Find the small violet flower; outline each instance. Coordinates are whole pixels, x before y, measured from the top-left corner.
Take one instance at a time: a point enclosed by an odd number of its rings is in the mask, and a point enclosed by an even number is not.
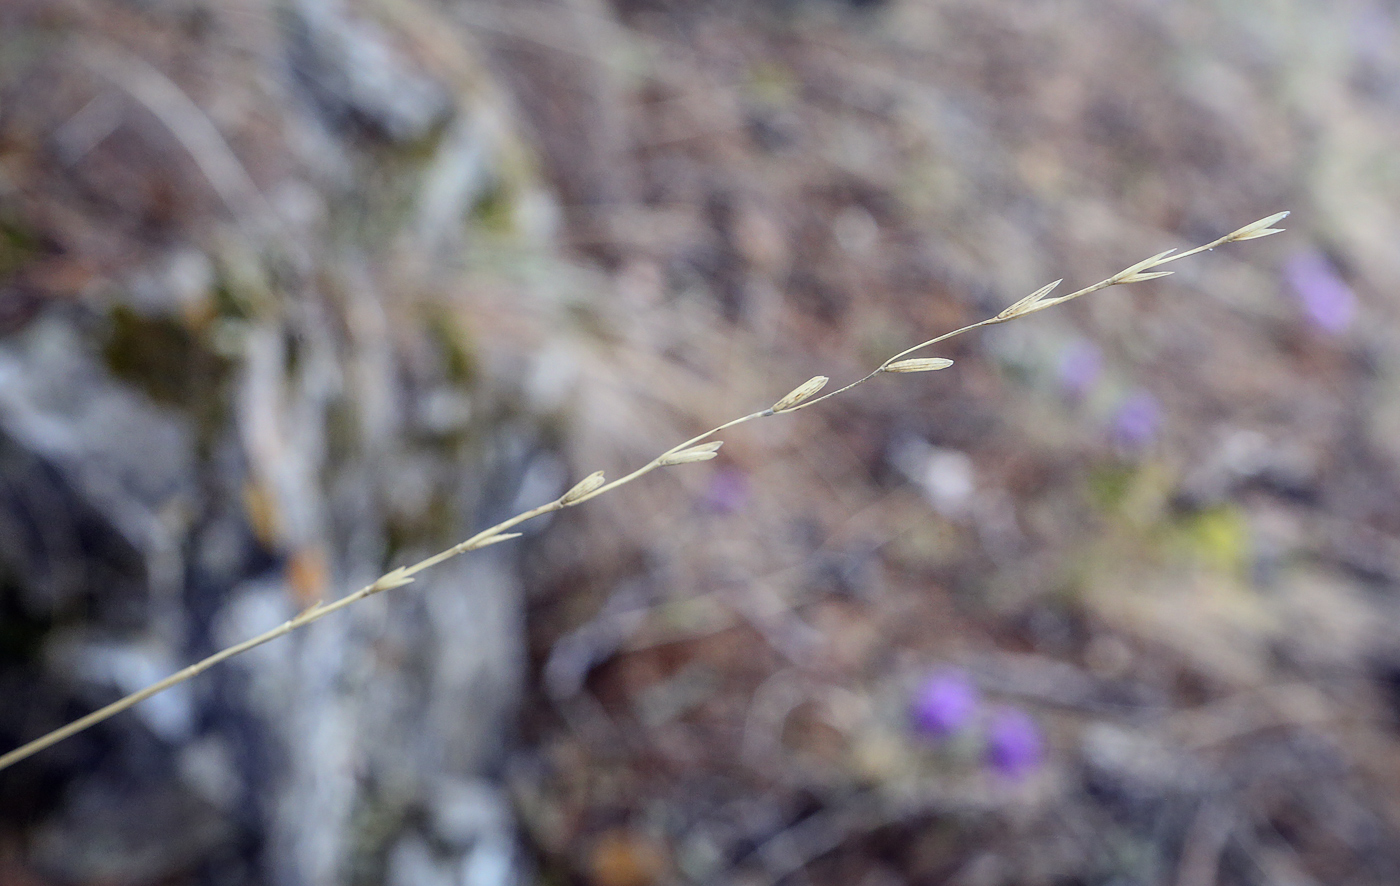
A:
[[[925,735],[937,739],[947,738],[961,730],[969,724],[976,712],[978,701],[977,691],[965,674],[957,671],[945,671],[932,674],[926,678],[916,691],[912,706],[912,717],[914,728]]]
[[[1320,251],[1313,249],[1293,255],[1284,265],[1284,274],[1310,323],[1325,332],[1335,335],[1344,332],[1354,320],[1357,309],[1357,299],[1352,289],[1342,278],[1332,262]]]
[[[1162,413],[1159,401],[1151,394],[1145,391],[1139,391],[1132,394],[1120,404],[1112,420],[1112,436],[1117,446],[1128,451],[1140,451],[1153,442],[1159,430]]]
[[[986,759],[989,766],[998,773],[1009,778],[1020,778],[1028,774],[1041,764],[1044,754],[1044,743],[1041,731],[1033,718],[1023,711],[1015,708],[1007,708],[997,712],[989,723],[986,744]]]

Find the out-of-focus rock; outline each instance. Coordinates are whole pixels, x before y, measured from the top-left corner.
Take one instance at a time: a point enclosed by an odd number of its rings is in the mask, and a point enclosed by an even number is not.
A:
[[[61,882],[98,882],[135,886],[191,873],[231,838],[232,821],[170,783],[152,779],[134,788],[129,780],[93,775],[71,784],[62,812],[43,824],[35,833],[32,863],[38,871]]]
[[[165,601],[175,592],[182,566],[177,539],[185,530],[184,521],[196,490],[192,429],[189,420],[121,382],[95,353],[98,343],[80,331],[81,316],[51,312],[0,345],[0,425],[13,444],[27,454],[16,483],[31,486],[39,481],[54,487],[39,499],[13,498],[9,518],[19,531],[6,534],[3,556],[21,578],[20,584],[36,612],[49,616],[83,593],[125,602],[142,610],[151,602],[123,591],[123,583],[140,574],[150,592]],[[112,569],[121,559],[114,546],[127,548],[139,558],[140,566]],[[108,563],[108,575],[93,571],[95,562]],[[46,516],[36,506],[52,510]]]
[[[444,85],[431,77],[410,57],[395,49],[392,35],[339,0],[300,0],[292,4],[289,59],[293,68],[331,120],[347,125],[359,124],[398,142],[425,138],[433,126],[443,121],[451,111],[452,99]]]
[[[552,494],[559,460],[541,452],[535,415],[521,408],[510,366],[536,318],[512,285],[477,293],[467,252],[481,239],[528,256],[550,235],[552,210],[470,31],[438,7],[323,1],[138,4],[77,0],[0,12],[7,36],[45,34],[33,52],[0,56],[0,105],[25,109],[0,119],[0,535],[0,613],[24,635],[0,657],[0,685],[30,688],[0,696],[5,749],[194,661],[461,539],[519,499]],[[33,829],[31,868],[67,882],[149,883],[218,867],[222,882],[341,883],[356,870],[382,871],[391,883],[509,883],[519,860],[509,808],[481,778],[498,757],[524,678],[522,602],[510,552],[495,551],[440,566],[403,592],[389,593],[225,664],[104,724],[19,774],[0,773],[0,829]],[[442,832],[425,843],[406,822],[425,810]],[[556,465],[541,488],[529,465]]]

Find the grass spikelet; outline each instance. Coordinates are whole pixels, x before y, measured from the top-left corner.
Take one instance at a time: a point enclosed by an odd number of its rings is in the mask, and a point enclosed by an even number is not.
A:
[[[1268,236],[1281,232],[1286,229],[1272,227],[1273,225],[1287,217],[1290,213],[1285,211],[1270,216],[1252,223],[1232,233],[1225,238],[1227,242],[1238,242]]]
[[[914,358],[897,361],[884,367],[885,372],[898,373],[909,373],[942,370],[954,364],[951,359],[934,357],[935,358]]]
[[[1153,271],[1149,272],[1138,272],[1117,282],[1125,284],[1143,282],[1150,280],[1172,275],[1175,271]]]
[[[718,449],[723,445],[722,441],[714,441],[679,450],[662,456],[658,461],[662,466],[668,466],[709,460],[716,457]]]
[[[382,576],[370,586],[372,593],[377,593],[398,588],[411,583],[415,580],[409,575],[406,567],[400,567]]]
[[[793,390],[775,403],[771,408],[772,413],[778,413],[786,411],[807,400],[822,389],[829,381],[828,376],[815,376]]]
[[[571,506],[578,503],[605,484],[605,473],[601,471],[596,471],[586,477],[565,493],[559,500],[561,506]]]
[[[491,536],[473,544],[470,549],[474,550],[482,548],[502,542],[520,537],[522,533],[502,533],[500,534]]]
[[[1152,277],[1142,273],[1165,262],[1167,258],[1178,250],[1170,249],[1137,263],[1123,270],[1109,278],[1111,284],[1131,283],[1146,279],[1152,279]],[[1170,272],[1160,272],[1158,276]]]
[[[1033,311],[1036,305],[1058,286],[1063,282],[1062,278],[1044,286],[1027,296],[1019,300],[998,314],[995,319],[999,321],[1006,321]]]

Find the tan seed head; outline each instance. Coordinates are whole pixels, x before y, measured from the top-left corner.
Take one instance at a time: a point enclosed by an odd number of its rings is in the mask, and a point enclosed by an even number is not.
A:
[[[783,412],[805,401],[822,389],[828,382],[830,378],[823,376],[815,376],[793,390],[775,403],[771,409],[773,413]]]
[[[407,567],[400,567],[377,579],[371,587],[373,593],[381,592],[404,586],[413,582],[415,579],[406,575]]]
[[[1173,248],[1160,253],[1133,265],[1121,271],[1110,279],[1113,284],[1132,282],[1137,282],[1141,279],[1151,279],[1140,273],[1162,263],[1169,256],[1178,250]]]
[[[660,465],[666,466],[710,460],[716,457],[718,449],[723,445],[722,441],[715,441],[698,445],[662,456],[658,461]]]
[[[908,373],[940,370],[953,365],[953,360],[945,358],[912,358],[895,362],[884,367],[885,371],[897,373]]]
[[[1283,229],[1273,227],[1273,225],[1287,217],[1291,213],[1284,211],[1252,223],[1241,228],[1227,236],[1226,241],[1235,242],[1259,238],[1281,232]]]
[[[1044,286],[1031,294],[1019,300],[998,314],[996,320],[1008,320],[1029,312],[1046,296],[1058,286],[1064,280],[1062,278]]]
[[[560,505],[569,506],[578,502],[586,496],[604,485],[605,481],[604,471],[596,471],[586,477],[565,493],[560,500]]]
[[[520,537],[522,533],[502,533],[487,538],[473,544],[470,549],[475,550],[516,538]]]
[[[1136,273],[1130,276],[1118,280],[1119,283],[1126,284],[1142,282],[1171,275],[1176,272],[1170,271],[1156,271],[1154,272]]]

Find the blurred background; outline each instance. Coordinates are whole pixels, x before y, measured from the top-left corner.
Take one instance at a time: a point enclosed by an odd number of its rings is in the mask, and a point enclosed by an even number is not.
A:
[[[1184,260],[1170,279],[1122,288],[947,343],[948,371],[881,378],[819,408],[733,429],[718,460],[664,470],[226,664],[0,774],[0,882],[7,884],[307,884],[646,886],[650,884],[1048,885],[1400,883],[1400,329],[1400,7],[1389,0],[747,0],[3,0],[0,4],[0,750],[7,750],[185,665],[563,491],[594,469],[617,477],[690,435],[768,404],[816,373],[849,382],[905,346],[989,315],[1056,277],[1069,292],[1168,247],[1191,247],[1286,208],[1288,233]]]

